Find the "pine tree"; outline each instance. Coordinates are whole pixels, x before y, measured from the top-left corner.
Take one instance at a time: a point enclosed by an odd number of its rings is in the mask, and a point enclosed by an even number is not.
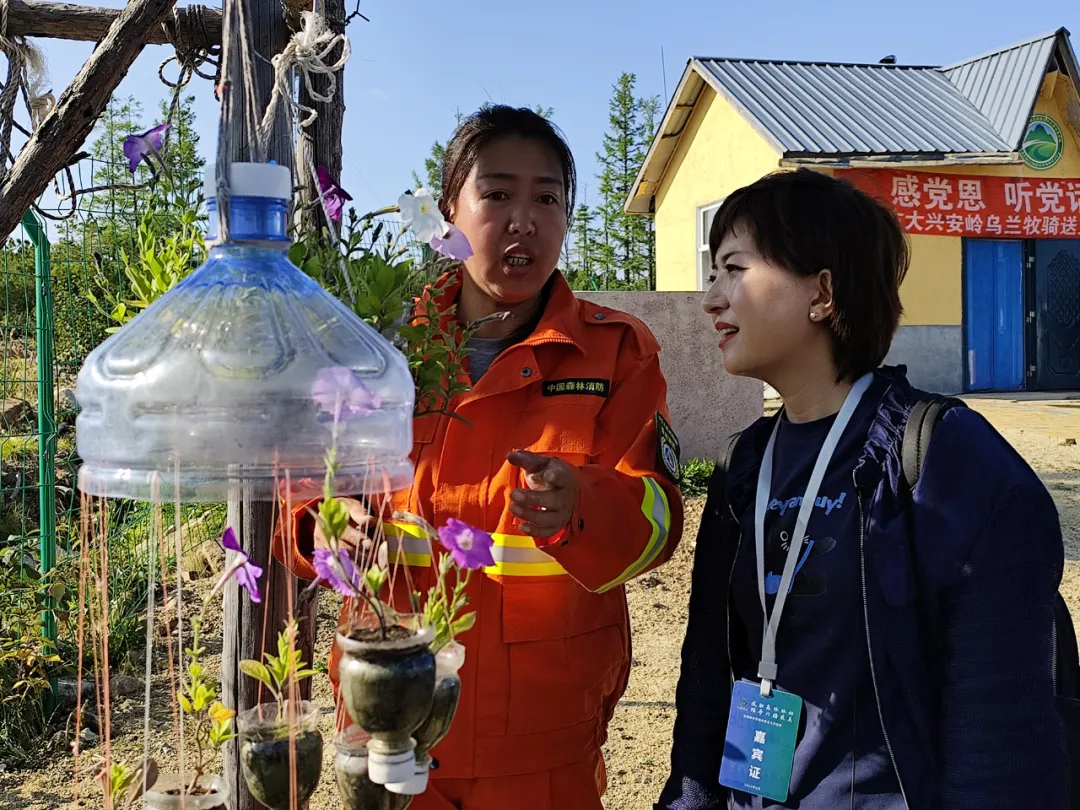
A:
[[[595,269],[592,264],[596,251],[596,234],[594,229],[595,211],[589,207],[587,197],[587,187],[583,187],[581,200],[576,209],[569,230],[570,247],[566,261],[566,277],[572,288],[578,290],[599,289]]]
[[[614,86],[609,108],[609,130],[604,134],[602,150],[596,157],[602,169],[599,176],[601,201],[599,207],[599,216],[607,250],[601,251],[606,289],[631,286],[634,278],[634,258],[636,251],[633,229],[622,214],[622,204],[628,192],[626,179],[635,158],[637,141],[636,132],[637,104],[634,94],[635,76],[623,72]]]
[[[200,139],[195,127],[194,96],[189,94],[181,97],[170,118],[171,100],[161,102],[159,113],[159,121],[168,121],[170,125],[163,157],[171,175],[179,187],[190,190],[201,186],[206,162],[198,150]]]
[[[660,105],[660,96],[639,99],[637,139],[634,164],[634,175],[631,179],[627,194],[631,193],[634,180],[644,162],[656,132]],[[645,283],[645,290],[656,290],[655,265],[655,222],[653,216],[631,215],[624,214],[633,224],[635,239],[639,247],[639,260],[643,268],[642,279]]]
[[[591,263],[601,269],[605,289],[654,289],[654,243],[651,219],[626,214],[622,207],[630,194],[655,130],[660,100],[656,97],[638,99],[635,95],[636,76],[630,73],[623,73],[613,87],[613,93],[609,106],[609,130],[604,136],[602,151],[596,155],[601,168],[599,176],[601,200],[596,210],[599,236],[592,253]]]
[[[146,166],[139,166],[134,176],[130,173],[127,160],[123,152],[123,142],[128,135],[140,133],[145,130],[141,121],[143,114],[142,104],[133,97],[122,99],[113,97],[98,122],[95,136],[90,149],[93,171],[92,179],[94,187],[108,187],[124,185],[141,185],[149,182],[151,175]],[[145,201],[148,192],[144,189],[134,190],[107,188],[89,195],[81,196],[79,202],[84,213],[102,215],[107,214],[111,217],[133,216],[140,203]]]
[[[194,96],[182,96],[170,118],[170,101],[160,103],[156,120],[144,121],[142,106],[133,98],[112,100],[99,121],[95,137],[89,150],[93,160],[93,185],[102,189],[78,197],[79,214],[66,222],[63,231],[64,241],[79,247],[79,261],[86,263],[81,275],[90,285],[90,291],[100,302],[129,299],[128,280],[124,277],[124,257],[133,257],[137,249],[141,216],[152,213],[155,231],[170,235],[181,232],[180,219],[190,212],[205,213],[199,199],[205,162],[198,150],[199,138],[195,126]],[[170,124],[161,158],[165,165],[165,172],[158,165],[152,173],[145,161],[137,166],[133,175],[123,150],[124,139],[166,122]],[[141,188],[110,188],[125,185]]]

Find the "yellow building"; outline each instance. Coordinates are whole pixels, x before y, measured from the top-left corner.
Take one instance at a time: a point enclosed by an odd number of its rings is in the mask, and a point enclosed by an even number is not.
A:
[[[901,291],[905,314],[888,362],[905,363],[915,384],[937,391],[1080,388],[1080,72],[1066,29],[945,67],[902,66],[889,56],[877,64],[838,64],[692,58],[687,65],[625,207],[628,212],[655,216],[657,290],[702,290],[709,271],[708,232],[712,217],[727,194],[781,167],[808,166],[843,177],[890,203],[898,212],[912,243],[912,267]]]

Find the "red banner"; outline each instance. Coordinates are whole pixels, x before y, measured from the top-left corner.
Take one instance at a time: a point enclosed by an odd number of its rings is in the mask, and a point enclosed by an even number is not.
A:
[[[896,210],[906,233],[918,234],[997,238],[1006,237],[1029,238],[1074,238],[1080,235],[1080,179],[956,175],[880,169],[836,170],[836,175],[891,205]]]

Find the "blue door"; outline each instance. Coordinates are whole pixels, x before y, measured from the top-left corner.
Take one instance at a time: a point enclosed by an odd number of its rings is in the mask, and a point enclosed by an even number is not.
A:
[[[989,240],[964,240],[964,323],[967,358],[965,373],[967,390],[1018,390],[1024,388],[1024,324],[1023,243],[1019,241]]]

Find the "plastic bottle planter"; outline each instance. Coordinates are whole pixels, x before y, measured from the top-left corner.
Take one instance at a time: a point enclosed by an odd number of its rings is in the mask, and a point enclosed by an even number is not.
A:
[[[297,710],[291,717],[287,707],[284,717],[278,718],[278,707],[276,703],[265,703],[241,713],[237,719],[241,764],[246,783],[253,796],[272,810],[289,810],[294,807],[305,808],[319,781],[322,764],[323,740],[318,728],[319,710],[316,704],[308,701],[297,703]],[[294,768],[297,805],[292,804],[291,774]],[[290,745],[295,745],[295,766],[290,757]]]
[[[145,792],[142,797],[144,810],[202,810],[227,810],[230,796],[225,781],[218,775],[205,775],[198,782],[198,790],[205,791],[181,796],[181,789],[189,787],[191,776],[186,776],[182,782],[177,774],[162,774],[155,782],[150,790]]]
[[[339,665],[340,693],[343,703],[352,720],[371,736],[368,746],[368,767],[370,780],[379,785],[406,782],[414,778],[416,761],[412,734],[428,716],[432,707],[436,676],[435,659],[429,646],[434,636],[432,627],[423,625],[420,615],[398,615],[387,619],[387,633],[384,639],[375,615],[367,613],[360,619],[339,627],[336,640],[344,655]]]
[[[371,738],[365,731],[354,725],[339,733],[334,740],[337,753],[335,760],[335,771],[340,797],[346,810],[405,810],[412,801],[413,796],[390,793],[383,787],[371,781],[368,771],[368,755],[367,744]]]
[[[78,487],[95,496],[170,501],[224,501],[242,485],[244,494],[256,500],[275,501],[287,473],[294,502],[320,495],[333,418],[313,397],[313,386],[327,370],[348,370],[369,395],[360,405],[346,387],[340,393],[351,404],[337,415],[337,490],[352,493],[404,489],[412,484],[412,418],[416,391],[406,358],[395,346],[288,260],[288,213],[293,179],[287,166],[240,163],[232,165],[231,237],[236,241],[212,247],[204,264],[91,352],[79,373],[75,392],[81,409],[76,425],[77,450],[82,460]],[[211,239],[217,222],[215,202],[209,199]],[[211,176],[206,185],[211,199],[217,187]]]
[[[429,752],[443,739],[450,729],[458,704],[461,692],[461,681],[458,673],[464,663],[465,648],[456,642],[451,642],[436,654],[436,682],[431,711],[421,725],[414,731],[416,766],[413,778],[406,782],[387,784],[386,789],[391,792],[408,795],[419,795],[426,790],[432,762]]]

